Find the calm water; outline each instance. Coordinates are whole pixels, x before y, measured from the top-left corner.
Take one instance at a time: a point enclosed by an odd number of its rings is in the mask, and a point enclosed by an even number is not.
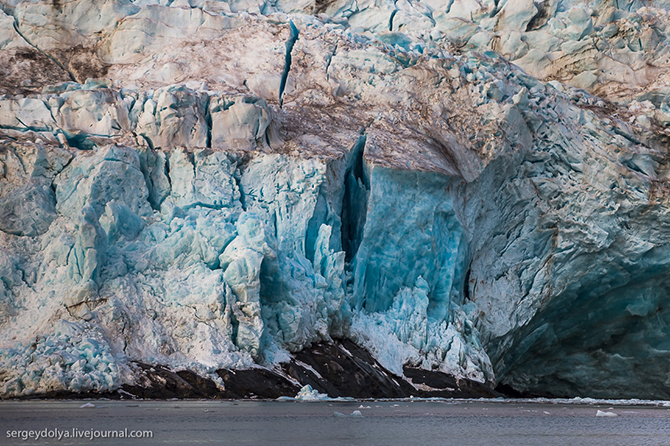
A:
[[[441,445],[541,446],[562,445],[642,446],[670,445],[670,407],[661,407],[594,404],[532,403],[516,401],[475,401],[448,400],[413,402],[406,401],[324,402],[317,403],[232,401],[0,401],[0,444],[42,445],[51,444],[187,445],[192,444],[259,445]],[[7,438],[7,431],[34,430],[42,431],[46,428],[81,432],[89,430],[153,430],[153,438],[113,439],[33,439]],[[616,413],[618,417],[595,417],[598,409]],[[335,412],[348,415],[358,409],[363,417],[337,416]],[[88,402],[96,407],[80,407]]]

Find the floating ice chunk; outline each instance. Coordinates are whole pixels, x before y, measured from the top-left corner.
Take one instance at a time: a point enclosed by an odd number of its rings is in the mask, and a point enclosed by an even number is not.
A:
[[[607,412],[599,410],[597,410],[596,417],[616,417],[618,416],[616,413],[612,412]]]
[[[336,417],[341,417],[339,418],[346,417],[361,418],[363,417],[362,413],[358,410],[355,410],[348,416],[340,412],[335,412],[332,414]]]
[[[306,385],[300,390],[295,399],[298,401],[326,401],[332,399],[326,394],[320,394],[317,390],[313,389],[310,385]]]
[[[309,402],[316,401],[326,401],[349,402],[355,401],[355,399],[351,397],[340,397],[332,398],[325,394],[320,393],[309,385],[305,385],[298,393],[295,398],[291,397],[280,397],[275,401],[305,401]],[[330,403],[329,406],[333,406]]]
[[[571,399],[570,400],[570,401],[578,404],[594,404],[598,402],[599,401],[593,398],[588,398],[576,397]]]
[[[90,403],[86,403],[79,407],[82,408],[95,408],[96,406],[94,404]]]

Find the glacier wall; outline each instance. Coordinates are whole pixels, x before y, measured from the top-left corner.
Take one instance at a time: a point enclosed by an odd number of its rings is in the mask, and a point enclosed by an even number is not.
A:
[[[382,168],[370,168],[369,192],[351,191],[349,183],[362,162],[362,143],[351,155],[328,163],[276,154],[259,154],[203,149],[135,149],[113,144],[87,151],[59,148],[38,141],[27,154],[13,144],[5,145],[3,164],[20,163],[25,167],[26,182],[46,182],[50,200],[45,203],[41,196],[21,197],[33,212],[15,209],[1,220],[25,231],[5,235],[4,250],[16,259],[3,265],[4,332],[13,336],[4,353],[4,394],[17,395],[63,388],[109,390],[123,381],[128,359],[192,369],[208,374],[221,367],[249,367],[255,363],[272,364],[318,340],[327,340],[334,336],[353,336],[365,345],[384,347],[386,341],[377,339],[379,330],[400,345],[408,342],[408,336],[425,338],[402,355],[379,352],[381,363],[402,376],[402,365],[410,359],[436,366],[448,363],[453,370],[483,381],[493,375],[476,336],[466,341],[451,325],[451,302],[459,293],[464,278],[459,268],[466,253],[461,229],[448,202],[441,202],[449,180],[418,174],[413,178]],[[340,246],[353,245],[338,228],[359,224],[360,244],[349,264]],[[407,327],[398,325],[397,302],[408,311],[417,297],[426,303]],[[75,351],[66,358],[53,359],[61,345],[94,342],[98,352]],[[405,207],[395,207],[396,221],[388,221],[389,203],[382,198],[396,193]],[[17,364],[17,358],[33,357],[36,347],[39,355],[51,355],[48,364]],[[435,201],[409,200],[398,192],[408,186],[414,188],[414,199],[429,192]],[[444,358],[455,338],[459,346],[451,355],[468,367],[462,370]],[[88,355],[100,362],[99,377],[82,368]],[[36,221],[49,221],[44,232],[24,244]],[[361,217],[352,215],[364,200],[368,192],[371,212]],[[372,327],[364,323],[367,313],[384,315]],[[55,173],[52,183],[40,175],[40,168]],[[415,225],[430,225],[428,232],[415,235]],[[401,236],[389,246],[379,236]],[[384,257],[396,258],[390,268],[381,261]],[[388,294],[398,294],[392,311]],[[354,178],[361,190],[367,188],[360,178]],[[407,226],[404,233],[397,232],[401,221]],[[471,363],[470,349],[480,362]],[[41,353],[41,341],[51,349]],[[32,308],[42,308],[37,319]],[[62,323],[72,322],[62,334]],[[96,338],[83,337],[90,331]]]
[[[59,390],[104,392],[138,380],[134,361],[191,370],[208,377],[219,368],[275,367],[314,342],[347,337],[370,351],[385,368],[402,377],[404,365],[437,371],[491,385],[501,383],[534,395],[669,398],[667,329],[668,163],[667,27],[670,20],[665,2],[595,0],[331,2],[63,0],[59,2],[1,0],[0,23],[0,377],[1,396],[20,396]]]

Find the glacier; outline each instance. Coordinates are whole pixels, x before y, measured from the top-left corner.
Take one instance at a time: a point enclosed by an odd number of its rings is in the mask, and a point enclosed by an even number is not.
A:
[[[416,378],[436,373],[514,394],[565,397],[669,399],[670,385],[667,296],[670,289],[670,230],[667,226],[670,124],[669,55],[670,2],[633,0],[418,0],[414,1],[120,0],[0,1],[0,398],[71,392],[103,394],[142,384],[145,373],[179,373],[191,380],[208,379],[221,391],[246,370],[268,370],[288,381],[287,394],[343,396],[315,387],[323,372],[303,356],[311,347],[322,353],[354,358],[352,342],[371,354],[369,376],[384,382],[407,379],[406,395],[434,388]],[[298,364],[303,372],[290,374],[286,364]]]

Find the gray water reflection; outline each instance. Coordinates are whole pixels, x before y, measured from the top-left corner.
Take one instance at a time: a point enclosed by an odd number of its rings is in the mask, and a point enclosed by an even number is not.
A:
[[[670,409],[665,407],[588,405],[487,401],[454,401],[393,402],[320,402],[316,403],[227,401],[0,401],[0,444],[42,445],[97,444],[134,445],[178,445],[201,444],[248,445],[434,445],[521,446],[585,445],[604,446],[641,446],[670,445]],[[7,437],[8,431],[45,430],[153,430],[153,438],[131,439],[55,439],[25,440]],[[618,417],[595,417],[598,409],[616,413]],[[361,411],[362,417],[348,417],[355,410]],[[89,402],[96,407],[80,407]],[[335,411],[347,416],[337,416]]]

